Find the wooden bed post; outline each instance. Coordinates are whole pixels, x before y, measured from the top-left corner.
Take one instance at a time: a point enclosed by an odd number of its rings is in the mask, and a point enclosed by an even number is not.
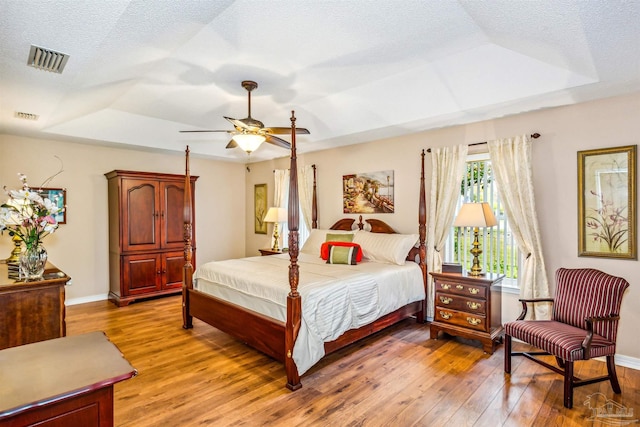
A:
[[[193,327],[193,318],[189,313],[189,294],[188,290],[193,288],[192,242],[192,205],[191,186],[189,164],[189,147],[187,146],[185,153],[185,172],[184,195],[184,207],[183,211],[184,225],[184,239],[185,243],[184,252],[184,257],[185,263],[183,269],[182,309],[183,321],[183,328],[188,329]]]
[[[292,111],[291,120],[291,136],[292,134],[290,169],[290,180],[288,206],[289,250],[290,257],[289,278],[290,292],[287,297],[287,316],[285,330],[285,367],[287,378],[287,389],[294,390],[301,388],[300,376],[293,358],[293,349],[301,324],[301,299],[297,289],[299,281],[299,267],[297,263],[299,251],[299,212],[299,206],[296,151],[296,132],[294,111]]]
[[[316,186],[317,188],[316,179],[316,165],[314,164],[312,165],[313,171],[313,182],[312,205],[312,229],[316,229],[318,228],[317,221],[317,199]]]
[[[426,259],[427,255],[426,246],[426,206],[425,183],[425,151],[423,148],[421,155],[421,169],[420,184],[419,207],[419,265],[422,271],[425,291],[425,298],[423,301],[421,310],[418,314],[416,319],[418,323],[425,323],[426,307],[426,300],[427,284],[428,280]]]

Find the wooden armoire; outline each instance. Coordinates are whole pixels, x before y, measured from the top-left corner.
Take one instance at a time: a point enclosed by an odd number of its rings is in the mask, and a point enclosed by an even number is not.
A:
[[[109,219],[109,261],[110,283],[109,299],[118,306],[124,306],[138,299],[181,292],[184,257],[184,175],[115,170],[105,174],[108,181]],[[191,176],[193,216],[193,262],[195,266],[196,245],[195,238],[195,182],[198,177]]]

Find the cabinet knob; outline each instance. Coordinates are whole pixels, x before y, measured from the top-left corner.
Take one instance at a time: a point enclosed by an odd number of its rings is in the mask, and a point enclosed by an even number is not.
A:
[[[464,286],[459,284],[457,286],[456,284],[456,289],[460,290],[464,289]]]
[[[477,288],[469,288],[469,292],[474,295],[479,293],[481,291]]]
[[[159,270],[157,270],[157,275],[160,275],[161,273],[161,271]]]
[[[442,303],[445,304],[450,304],[453,300],[453,299],[448,297],[442,296],[439,297],[439,298]]]
[[[451,285],[445,283],[441,283],[440,285],[442,289],[443,289],[447,290],[451,288]]]
[[[442,318],[446,320],[450,319],[452,317],[452,313],[447,312],[443,311],[441,311],[439,312]]]

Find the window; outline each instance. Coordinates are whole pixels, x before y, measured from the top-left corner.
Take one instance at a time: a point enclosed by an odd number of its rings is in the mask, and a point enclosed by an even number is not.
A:
[[[507,220],[503,204],[499,197],[492,172],[491,162],[487,154],[468,156],[466,175],[460,184],[460,196],[456,213],[464,203],[473,202],[487,202],[492,206],[498,225],[494,227],[479,229],[480,246],[482,253],[479,258],[481,267],[484,272],[504,274],[503,286],[512,287],[518,287],[517,282],[520,259],[520,254]],[[470,252],[473,241],[473,230],[468,227],[452,227],[452,231],[449,235],[445,248],[444,261],[462,264],[465,269],[470,270],[473,258]]]

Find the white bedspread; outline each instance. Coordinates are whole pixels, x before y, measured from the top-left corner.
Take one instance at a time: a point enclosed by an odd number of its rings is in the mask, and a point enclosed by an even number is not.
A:
[[[411,302],[424,299],[425,295],[421,270],[416,263],[408,262],[403,266],[364,261],[356,265],[330,265],[317,256],[301,253],[298,260],[300,274],[298,290],[302,299],[302,317],[301,328],[294,347],[293,358],[301,375],[324,356],[324,342],[334,341],[347,330],[361,327],[390,312]],[[201,265],[194,273],[194,288],[205,292],[281,321],[286,321],[286,299],[289,292],[288,269],[290,262],[288,254],[246,258],[212,262]]]

